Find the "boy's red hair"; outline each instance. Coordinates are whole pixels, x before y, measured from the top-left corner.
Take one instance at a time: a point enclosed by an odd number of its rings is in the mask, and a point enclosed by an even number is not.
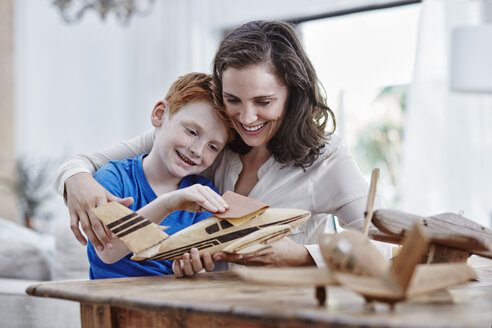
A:
[[[213,85],[213,79],[211,75],[196,72],[184,75],[178,78],[171,86],[165,98],[168,105],[169,113],[169,117],[172,117],[180,108],[189,103],[203,101],[210,103],[214,109],[214,111],[217,116],[225,125],[228,131],[228,141],[232,140],[233,135],[232,126],[228,118],[224,115],[224,111],[216,101],[217,97],[214,95],[215,89]]]

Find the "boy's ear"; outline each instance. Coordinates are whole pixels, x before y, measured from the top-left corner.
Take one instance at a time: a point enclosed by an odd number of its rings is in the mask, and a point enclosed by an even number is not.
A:
[[[167,101],[163,100],[157,103],[152,111],[151,116],[151,122],[154,127],[160,127],[162,124],[165,118],[167,109]]]

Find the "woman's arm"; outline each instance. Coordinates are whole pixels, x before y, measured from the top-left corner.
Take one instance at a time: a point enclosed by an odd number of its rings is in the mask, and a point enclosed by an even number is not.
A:
[[[210,188],[199,184],[196,184],[189,187],[167,193],[160,196],[150,203],[138,210],[137,213],[157,224],[174,211],[183,210],[194,212],[208,211],[213,213],[224,212],[229,206],[220,195]],[[96,249],[96,252],[101,260],[106,263],[114,263],[132,252],[119,240],[114,238],[112,247],[101,250]]]
[[[123,199],[118,198],[106,191],[92,176],[95,171],[111,160],[119,160],[136,156],[141,154],[150,152],[153,144],[155,131],[149,130],[140,136],[120,143],[101,152],[97,152],[89,155],[73,155],[63,162],[57,172],[56,181],[55,181],[58,192],[63,195],[70,214],[70,226],[73,233],[77,240],[83,245],[87,245],[87,240],[81,232],[80,227],[96,249],[102,250],[106,247],[113,247],[109,234],[100,222],[92,213],[90,209],[101,205],[110,201],[117,201],[128,207],[133,201],[131,198]]]
[[[61,165],[57,171],[56,175],[55,184],[57,191],[64,196],[65,184],[66,180],[75,174],[83,172],[92,174],[111,160],[121,160],[134,157],[151,151],[154,142],[155,130],[152,129],[147,131],[143,134],[129,140],[123,141],[100,152],[95,152],[91,154],[73,154],[66,159]]]

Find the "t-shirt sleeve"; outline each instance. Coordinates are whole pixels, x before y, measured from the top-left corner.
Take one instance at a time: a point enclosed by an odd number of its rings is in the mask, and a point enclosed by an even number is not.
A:
[[[56,172],[55,187],[59,194],[63,195],[65,180],[77,173],[87,172],[92,174],[111,160],[121,160],[134,157],[145,153],[149,153],[153,146],[155,135],[155,130],[152,129],[134,138],[121,142],[102,151],[89,154],[71,154],[61,165]]]
[[[100,184],[112,194],[117,197],[123,198],[123,184],[122,177],[116,166],[110,162],[105,165],[95,172],[94,177]]]

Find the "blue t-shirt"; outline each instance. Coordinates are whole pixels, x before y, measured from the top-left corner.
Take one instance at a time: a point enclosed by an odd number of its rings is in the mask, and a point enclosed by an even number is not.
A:
[[[94,174],[94,178],[111,193],[119,198],[134,197],[134,203],[128,207],[134,211],[139,209],[157,198],[157,197],[147,180],[143,171],[142,160],[147,154],[121,161],[112,161],[101,168]],[[129,258],[134,254],[130,254],[118,261],[112,264],[106,264],[99,258],[92,244],[89,242],[87,248],[87,252],[90,264],[90,279],[94,279],[173,274],[172,265],[172,260],[133,261]],[[160,224],[164,226],[170,226],[165,231],[169,236],[193,224],[211,216],[212,214],[208,212],[193,213],[185,211],[176,211],[167,216]],[[197,183],[210,187],[217,192],[211,181],[204,177],[199,175],[190,175],[183,178],[180,182],[179,189],[187,187]]]

